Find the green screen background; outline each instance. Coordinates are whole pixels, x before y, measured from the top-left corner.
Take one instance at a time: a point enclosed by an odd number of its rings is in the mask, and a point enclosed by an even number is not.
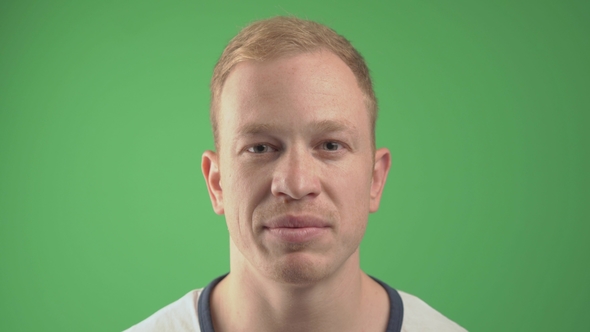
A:
[[[218,1],[1,1],[0,15],[0,331],[118,331],[133,325],[158,309],[228,271],[228,239],[223,217],[213,214],[200,168],[201,152],[213,146],[208,120],[209,84],[212,69],[226,42],[250,21],[281,14],[293,14],[327,24],[352,41],[371,67],[380,107],[376,145],[390,147],[394,159],[379,213],[373,214],[361,250],[363,270],[397,288],[415,294],[471,331],[588,331],[586,315],[590,308],[589,215],[590,1],[322,1]]]

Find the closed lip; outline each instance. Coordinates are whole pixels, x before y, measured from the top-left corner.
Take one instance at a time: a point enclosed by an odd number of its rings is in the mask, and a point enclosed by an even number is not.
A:
[[[289,243],[305,243],[321,237],[327,234],[331,226],[330,223],[323,219],[313,216],[298,216],[288,215],[272,219],[264,225],[264,231],[272,237],[270,238]]]
[[[268,229],[285,228],[322,228],[331,227],[330,223],[323,219],[313,216],[308,216],[302,215],[298,216],[292,215],[284,215],[286,216],[277,217],[272,219],[265,223],[263,227]]]

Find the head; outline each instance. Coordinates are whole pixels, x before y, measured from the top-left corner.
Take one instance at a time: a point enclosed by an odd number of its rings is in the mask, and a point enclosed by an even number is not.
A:
[[[285,56],[313,52],[322,49],[330,52],[336,55],[348,66],[355,76],[359,87],[363,93],[367,111],[370,117],[373,148],[375,143],[375,126],[377,115],[377,103],[369,71],[364,59],[348,40],[328,27],[319,23],[294,17],[286,17],[281,16],[255,22],[241,30],[229,43],[224,50],[214,69],[211,85],[211,95],[210,116],[216,149],[220,149],[218,126],[219,121],[217,115],[220,105],[222,89],[227,78],[235,66],[240,62],[249,61],[263,62]]]
[[[216,67],[212,85],[212,105],[217,152],[208,151],[203,154],[202,168],[215,212],[225,215],[230,237],[232,274],[237,270],[260,274],[278,281],[300,285],[320,281],[347,267],[358,267],[358,248],[366,227],[369,213],[377,210],[390,163],[390,155],[388,149],[374,149],[374,97],[363,88],[358,72],[366,72],[365,87],[371,87],[365,64],[352,66],[332,49],[344,42],[352,49],[350,58],[362,59],[346,40],[327,28],[316,23],[289,18],[276,18],[251,25],[230,42]],[[273,43],[263,36],[278,33],[266,25],[287,27],[277,28],[287,41],[276,35]],[[328,45],[301,49],[302,45],[316,45],[320,39]],[[236,51],[244,47],[244,39],[252,51]],[[238,58],[226,54],[241,54]]]

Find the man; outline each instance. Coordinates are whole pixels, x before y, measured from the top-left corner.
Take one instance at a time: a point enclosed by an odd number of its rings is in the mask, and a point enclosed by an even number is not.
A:
[[[348,41],[323,25],[295,18],[278,17],[254,23],[242,30],[227,46],[214,70],[212,81],[211,118],[217,152],[207,151],[202,156],[202,169],[215,213],[225,215],[230,237],[230,273],[215,280],[206,288],[193,291],[129,330],[132,331],[427,331],[465,331],[414,296],[393,289],[361,271],[359,263],[359,247],[370,213],[377,211],[390,164],[390,153],[386,148],[375,149],[375,122],[377,105],[367,67],[363,59]]]

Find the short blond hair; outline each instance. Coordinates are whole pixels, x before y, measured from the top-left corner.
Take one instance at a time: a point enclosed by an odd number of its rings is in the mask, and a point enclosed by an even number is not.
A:
[[[359,86],[365,97],[365,102],[370,118],[373,148],[375,144],[375,125],[377,114],[377,102],[374,92],[368,68],[364,59],[348,40],[330,28],[317,22],[291,17],[278,16],[268,19],[257,21],[244,28],[228,43],[214,69],[210,87],[211,95],[210,116],[216,148],[219,149],[219,145],[217,112],[219,108],[221,95],[224,84],[234,66],[241,62],[250,60],[259,61],[271,60],[286,55],[292,55],[322,50],[330,51],[336,55],[351,69],[357,80]]]

